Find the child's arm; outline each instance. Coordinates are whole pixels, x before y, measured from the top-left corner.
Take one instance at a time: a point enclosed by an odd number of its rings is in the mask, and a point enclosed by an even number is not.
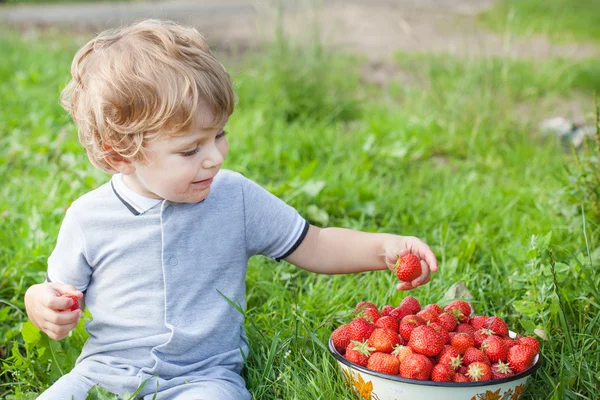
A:
[[[381,233],[369,233],[340,228],[326,228],[322,229],[311,225],[305,238],[300,245],[286,260],[294,265],[313,272],[327,274],[343,274],[377,270],[393,269],[398,257],[410,253],[417,255],[422,261],[422,275],[411,282],[403,282],[397,285],[398,290],[408,290],[429,282],[431,272],[436,272],[438,268],[436,258],[429,246],[416,237],[403,236]]]
[[[40,284],[33,285],[25,292],[25,305],[28,316],[32,323],[48,335],[52,339],[59,340],[67,336],[69,332],[76,327],[82,314],[83,302],[83,294],[73,286],[47,282]],[[67,310],[73,305],[73,299],[60,297],[64,294],[73,294],[79,298],[80,309],[72,311]]]

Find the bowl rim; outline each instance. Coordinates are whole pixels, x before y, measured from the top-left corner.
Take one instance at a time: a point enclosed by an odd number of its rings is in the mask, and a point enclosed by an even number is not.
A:
[[[527,377],[535,372],[541,365],[541,358],[539,353],[537,354],[532,367],[522,372],[509,377],[495,380],[490,380],[475,382],[440,382],[428,380],[420,380],[404,378],[399,376],[382,373],[374,371],[350,362],[336,350],[331,337],[331,335],[328,342],[328,349],[337,361],[351,368],[369,375],[373,375],[379,378],[399,382],[410,384],[426,386],[457,387],[471,387],[495,385],[519,380]]]

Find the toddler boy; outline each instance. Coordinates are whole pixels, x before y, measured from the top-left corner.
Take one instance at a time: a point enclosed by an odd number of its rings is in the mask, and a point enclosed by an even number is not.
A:
[[[30,287],[24,299],[30,320],[53,339],[62,339],[77,325],[82,310],[66,311],[74,302],[61,294],[75,294],[88,307],[93,319],[85,327],[90,335],[74,368],[43,393],[39,399],[84,399],[90,388],[96,383],[119,395],[133,392],[145,379],[151,379],[139,397],[152,399],[158,383],[158,399],[247,399],[251,397],[240,374],[247,349],[243,317],[229,301],[245,306],[245,281],[248,259],[257,254],[284,260],[315,273],[340,274],[392,268],[399,254],[414,253],[422,259],[423,274],[413,282],[398,284],[398,289],[409,289],[429,282],[430,271],[437,271],[437,260],[428,246],[417,238],[311,226],[297,211],[244,176],[221,168],[229,150],[224,126],[234,109],[235,100],[229,75],[211,53],[197,30],[168,22],[149,20],[102,33],[78,50],[71,67],[72,79],[62,93],[63,106],[71,114],[91,163],[114,177],[107,183],[74,201],[64,217],[54,251],[48,259],[48,282]]]

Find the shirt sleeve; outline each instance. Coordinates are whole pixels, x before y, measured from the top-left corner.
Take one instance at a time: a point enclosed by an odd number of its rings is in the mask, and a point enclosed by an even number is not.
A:
[[[48,259],[48,281],[72,285],[82,292],[87,289],[92,273],[92,269],[87,261],[85,253],[85,242],[82,230],[71,209],[68,209],[61,226],[58,237],[56,246]]]
[[[242,184],[244,203],[245,227],[247,252],[251,255],[260,254],[273,258],[278,261],[287,257],[300,245],[306,235],[309,225],[307,221],[292,207],[254,182],[242,177]]]

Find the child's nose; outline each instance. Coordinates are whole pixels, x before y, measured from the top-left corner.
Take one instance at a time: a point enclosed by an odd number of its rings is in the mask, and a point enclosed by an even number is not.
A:
[[[217,167],[223,164],[224,160],[224,156],[220,150],[216,145],[213,145],[208,153],[206,158],[202,162],[202,167],[206,169]]]

